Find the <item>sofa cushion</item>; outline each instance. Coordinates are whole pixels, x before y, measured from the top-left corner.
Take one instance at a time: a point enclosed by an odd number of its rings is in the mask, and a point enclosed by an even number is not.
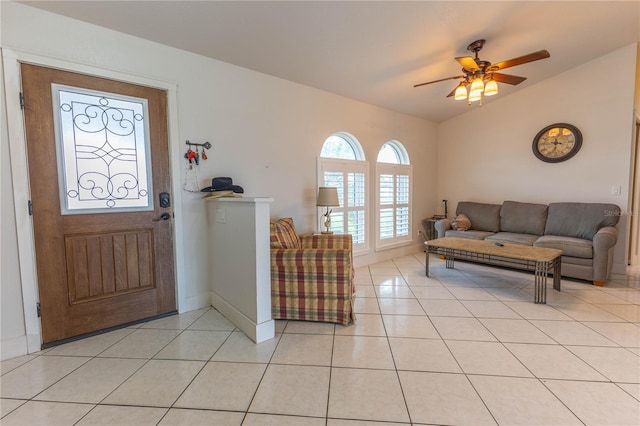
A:
[[[487,241],[492,241],[504,243],[509,243],[526,245],[530,246],[540,237],[536,235],[516,233],[504,232],[500,232],[486,238]]]
[[[493,232],[481,231],[471,230],[463,231],[451,230],[447,230],[445,234],[446,237],[453,237],[473,239],[482,240],[495,234]]]
[[[537,239],[537,240],[533,245],[537,247],[541,247],[552,248],[562,250],[564,256],[583,258],[589,259],[593,257],[593,249],[591,240],[570,237],[551,235],[546,235]]]
[[[294,249],[301,248],[301,240],[295,229],[292,218],[283,218],[274,222],[270,222],[270,247],[277,249]]]
[[[500,210],[500,231],[521,234],[531,234],[540,236],[544,234],[547,217],[548,206],[543,204],[524,203],[512,201],[505,201]]]
[[[471,222],[469,218],[465,215],[463,214],[459,214],[455,219],[451,221],[451,225],[454,230],[463,231],[469,230],[471,227]]]
[[[464,214],[470,219],[473,230],[492,232],[494,233],[500,231],[500,211],[501,205],[472,202],[459,202],[457,208],[456,213],[457,215]]]
[[[607,226],[615,226],[619,219],[620,213],[620,209],[617,205],[600,203],[551,203],[549,206],[548,215],[544,235],[550,235],[565,236],[569,237],[592,240],[596,232],[601,228]]]

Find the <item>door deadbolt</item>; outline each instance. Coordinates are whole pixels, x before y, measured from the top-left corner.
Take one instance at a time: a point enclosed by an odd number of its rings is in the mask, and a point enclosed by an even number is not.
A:
[[[170,198],[170,194],[167,192],[162,192],[160,193],[159,194],[159,203],[161,208],[167,208],[171,206]]]

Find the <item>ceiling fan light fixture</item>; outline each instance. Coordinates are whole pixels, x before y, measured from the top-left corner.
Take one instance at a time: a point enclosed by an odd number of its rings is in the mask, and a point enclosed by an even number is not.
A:
[[[478,91],[474,92],[470,92],[468,97],[468,101],[471,102],[475,102],[481,100],[482,96],[482,92],[481,91]]]
[[[467,91],[466,86],[464,83],[460,83],[458,87],[457,87],[455,91],[454,98],[456,100],[462,100],[467,99]]]
[[[470,98],[472,94],[482,95],[481,94],[484,89],[484,84],[482,78],[478,77],[471,82],[470,93]]]
[[[486,83],[484,90],[484,95],[487,96],[492,96],[497,94],[498,92],[498,86],[496,81],[492,79]]]
[[[481,106],[483,96],[492,96],[498,94],[498,82],[515,86],[525,81],[527,78],[498,72],[508,68],[551,57],[547,50],[541,50],[494,64],[488,61],[479,59],[479,54],[485,43],[485,39],[479,39],[468,45],[467,50],[473,52],[475,56],[465,56],[453,58],[462,66],[462,74],[417,84],[412,87],[418,87],[443,81],[464,79],[453,90],[446,95],[447,98],[453,97],[457,100],[467,99],[469,105],[476,102]],[[493,77],[498,77],[496,81]]]

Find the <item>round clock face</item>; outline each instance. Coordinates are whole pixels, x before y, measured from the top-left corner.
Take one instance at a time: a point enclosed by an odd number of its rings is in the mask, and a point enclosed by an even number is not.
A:
[[[533,144],[533,151],[536,157],[545,162],[554,163],[565,161],[574,156],[580,149],[582,142],[582,136],[579,130],[575,126],[564,123],[557,123],[546,127],[539,132],[534,139]]]

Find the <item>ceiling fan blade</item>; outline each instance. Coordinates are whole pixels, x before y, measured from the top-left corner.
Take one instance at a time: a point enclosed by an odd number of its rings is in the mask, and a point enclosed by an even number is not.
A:
[[[494,80],[498,82],[503,83],[514,85],[517,85],[521,83],[526,80],[526,77],[523,77],[506,74],[498,73],[496,73],[495,72],[491,74]]]
[[[456,79],[465,78],[465,76],[464,75],[460,75],[458,76],[450,77],[432,81],[427,82],[414,85],[413,88],[418,87],[426,85],[443,81],[451,80]]]
[[[455,87],[457,88],[455,88],[445,97],[449,98],[447,97],[452,97],[456,94],[455,93],[458,86]]]
[[[550,53],[546,50],[542,50],[535,52],[515,58],[501,62],[491,65],[490,70],[501,70],[506,68],[515,66],[539,60],[544,59],[550,57]]]
[[[473,57],[469,56],[465,56],[467,57],[456,57],[455,60],[456,60],[462,65],[464,69],[470,71],[474,71],[478,69],[479,68]]]

